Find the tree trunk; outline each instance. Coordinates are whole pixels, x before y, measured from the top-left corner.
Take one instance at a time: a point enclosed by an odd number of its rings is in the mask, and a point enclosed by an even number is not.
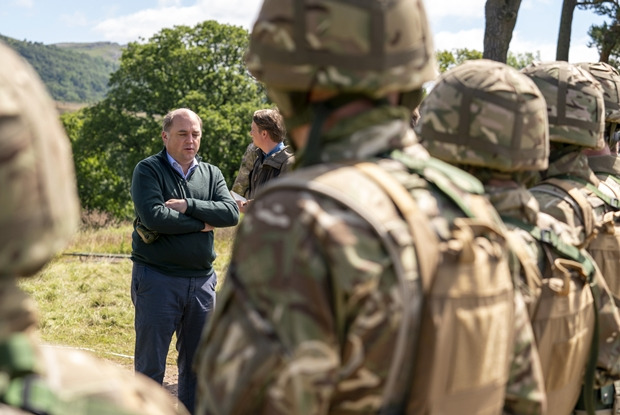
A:
[[[563,2],[556,50],[556,60],[563,61],[568,61],[571,37],[573,16],[575,8],[577,4],[577,0],[564,0]]]
[[[512,38],[512,35],[516,22],[521,0],[487,0],[485,6],[485,28],[483,58],[489,59],[501,62],[506,63],[509,46]]]

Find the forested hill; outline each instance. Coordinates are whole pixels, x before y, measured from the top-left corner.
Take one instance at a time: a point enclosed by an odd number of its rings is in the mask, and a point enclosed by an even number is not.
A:
[[[59,101],[79,103],[94,103],[104,98],[108,89],[108,82],[110,74],[118,68],[122,46],[115,43],[104,42],[92,43],[63,43],[48,45],[40,43],[18,40],[0,35],[0,40],[4,41],[26,59],[35,69],[46,85],[54,100]]]

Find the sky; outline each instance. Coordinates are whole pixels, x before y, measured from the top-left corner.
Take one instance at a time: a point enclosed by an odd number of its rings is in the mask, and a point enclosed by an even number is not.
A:
[[[66,42],[94,42],[105,41],[123,44],[149,38],[162,29],[182,25],[192,26],[204,20],[211,20],[243,27],[250,30],[260,8],[261,0],[107,0],[103,2],[93,2],[81,0],[0,0],[0,34],[16,39],[47,44]],[[452,50],[458,48],[467,48],[482,51],[484,31],[484,7],[486,0],[425,0],[436,50]],[[522,0],[510,48],[513,53],[540,53],[541,60],[554,60],[562,0]],[[575,10],[569,56],[569,62],[598,61],[598,54],[595,48],[588,48],[588,28],[593,24],[600,24],[606,20],[590,11]]]

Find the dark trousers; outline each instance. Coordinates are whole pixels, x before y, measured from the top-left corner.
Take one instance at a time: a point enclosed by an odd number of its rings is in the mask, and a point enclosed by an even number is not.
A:
[[[136,335],[134,367],[136,371],[144,374],[162,385],[166,364],[166,360],[173,334],[177,336],[176,349],[178,353],[177,365],[179,374],[178,398],[192,414],[194,410],[197,378],[192,368],[193,359],[204,327],[211,312],[215,306],[215,290],[217,279],[215,272],[207,277],[173,277],[165,275],[145,265],[134,263],[132,273],[131,295],[135,310],[135,329]]]

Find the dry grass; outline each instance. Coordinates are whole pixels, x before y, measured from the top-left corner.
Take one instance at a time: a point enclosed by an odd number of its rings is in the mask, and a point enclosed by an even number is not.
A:
[[[133,315],[133,306],[130,299],[131,261],[127,258],[82,257],[59,255],[34,277],[22,280],[19,285],[37,302],[40,313],[40,333],[44,343],[88,349],[93,351],[98,356],[127,366],[132,359],[134,342]],[[131,224],[126,223],[99,229],[87,228],[79,232],[64,252],[127,254],[131,253]],[[229,261],[235,228],[216,230],[216,251],[219,255],[214,265],[221,284]],[[176,352],[172,346],[168,364],[173,364],[176,358]]]

